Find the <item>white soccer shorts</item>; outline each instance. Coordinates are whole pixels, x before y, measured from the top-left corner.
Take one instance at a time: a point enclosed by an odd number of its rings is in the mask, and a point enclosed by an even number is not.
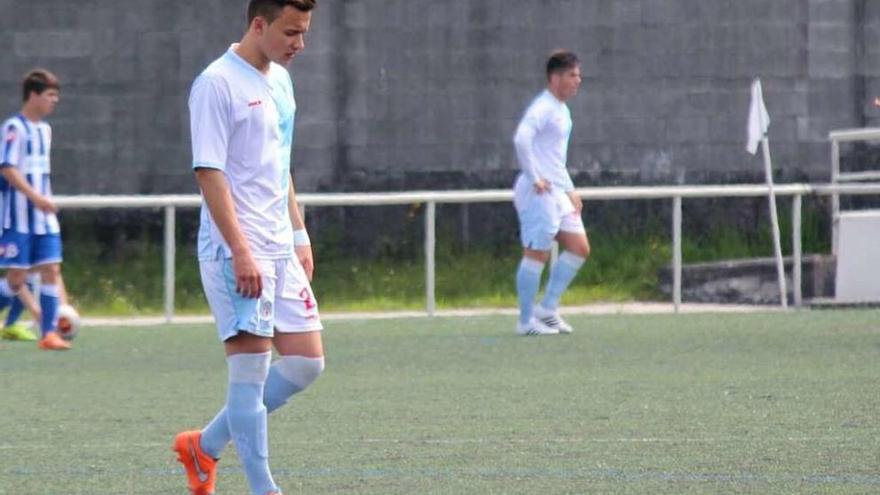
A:
[[[521,175],[517,180],[514,189],[514,204],[517,211],[520,225],[520,236],[523,247],[530,249],[545,251],[550,250],[555,237],[560,231],[574,233],[585,233],[585,228],[582,219],[572,204],[570,199],[564,191],[556,188],[544,193],[538,194],[531,183]]]
[[[276,331],[284,333],[298,333],[322,330],[317,303],[305,272],[297,258],[293,257],[285,259],[269,260],[260,259],[256,261],[262,276],[262,293],[259,299],[245,298],[237,293],[232,260],[227,258],[200,262],[200,270],[204,291],[216,323],[220,340],[225,341],[243,331],[262,337],[273,337]]]

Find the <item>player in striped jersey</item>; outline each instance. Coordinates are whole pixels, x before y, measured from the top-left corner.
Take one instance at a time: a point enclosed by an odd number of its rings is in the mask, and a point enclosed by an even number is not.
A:
[[[0,170],[3,180],[0,184],[3,199],[0,208],[0,224],[3,232],[0,238],[0,267],[8,269],[6,279],[0,282],[0,309],[6,308],[25,283],[29,270],[35,268],[40,272],[42,282],[40,296],[41,319],[40,324],[42,336],[38,344],[41,349],[54,350],[66,350],[71,346],[54,331],[59,301],[58,283],[62,258],[60,227],[56,216],[57,208],[51,198],[50,172],[51,128],[43,119],[51,114],[59,100],[60,86],[58,78],[47,70],[37,69],[27,73],[22,85],[24,103],[20,112],[2,123],[2,143],[0,147]]]

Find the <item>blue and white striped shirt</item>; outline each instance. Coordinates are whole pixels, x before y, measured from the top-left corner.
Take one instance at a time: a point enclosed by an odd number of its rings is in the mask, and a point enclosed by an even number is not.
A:
[[[50,153],[52,134],[50,125],[43,121],[33,123],[20,114],[5,121],[2,126],[2,145],[0,145],[0,167],[15,167],[35,191],[47,197],[51,197],[50,171]],[[11,186],[6,180],[0,177],[0,193],[2,200],[0,207],[0,217],[3,231],[11,230],[16,232],[40,235],[60,233],[60,227],[55,214],[41,211],[20,191]]]

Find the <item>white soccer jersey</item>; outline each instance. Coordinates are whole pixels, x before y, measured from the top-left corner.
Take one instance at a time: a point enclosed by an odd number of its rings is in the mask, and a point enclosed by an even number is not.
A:
[[[15,167],[29,184],[38,192],[44,196],[51,197],[50,171],[50,152],[52,136],[51,127],[45,121],[31,122],[20,114],[5,121],[2,127],[3,142],[0,151],[0,167]],[[2,192],[2,230],[11,230],[16,232],[42,235],[60,233],[60,228],[56,215],[38,210],[22,192],[14,188],[4,179],[0,177],[0,192]]]
[[[533,185],[540,177],[566,192],[575,189],[566,167],[568,145],[572,127],[572,119],[567,105],[555,98],[549,90],[544,90],[531,102],[519,124],[514,137],[514,141],[517,157],[523,172]]]
[[[234,52],[234,44],[226,53],[206,68],[193,84],[189,101],[192,134],[193,168],[211,168],[223,171],[229,184],[236,216],[255,258],[273,259],[289,257],[293,252],[292,228],[288,208],[291,148],[293,143],[293,124],[296,107],[292,82],[286,68],[272,62],[268,74],[263,74]],[[203,200],[198,245],[200,261],[232,256],[231,250],[214,222]]]

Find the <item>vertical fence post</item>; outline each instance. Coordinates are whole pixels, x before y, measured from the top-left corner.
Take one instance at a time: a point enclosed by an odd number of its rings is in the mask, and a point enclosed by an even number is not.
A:
[[[174,206],[165,206],[164,259],[164,299],[165,321],[170,323],[174,317],[175,297],[175,271],[176,243],[175,232],[176,228],[175,221],[175,216],[176,210]]]
[[[432,201],[428,201],[425,213],[425,255],[426,277],[426,311],[429,316],[434,316],[436,307],[435,292],[435,265],[436,243],[436,203]]]
[[[792,271],[793,293],[794,305],[797,307],[802,306],[802,195],[798,194],[793,196],[792,213]]]
[[[675,312],[679,313],[682,300],[682,204],[682,196],[675,196],[673,199],[673,293],[673,300]]]
[[[832,256],[836,257],[838,252],[838,233],[840,206],[840,194],[835,190],[831,197],[831,202]],[[836,139],[832,138],[831,143],[831,160],[832,164],[831,171],[831,185],[837,185],[839,181],[840,169],[840,144]]]

